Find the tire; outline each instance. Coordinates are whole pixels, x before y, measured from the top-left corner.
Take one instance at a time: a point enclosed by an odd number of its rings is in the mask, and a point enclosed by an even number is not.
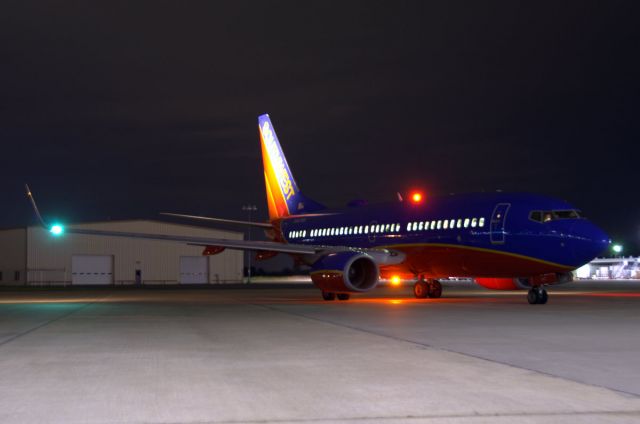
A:
[[[350,294],[348,293],[338,293],[337,295],[337,299],[343,301],[345,301],[350,299]]]
[[[442,292],[443,290],[442,285],[439,281],[435,280],[430,283],[428,296],[431,298],[439,298],[442,296]]]
[[[540,298],[538,303],[541,304],[546,304],[548,300],[548,295],[546,290],[544,290],[542,291],[542,295]]]
[[[332,292],[324,291],[323,289],[322,294],[322,296],[323,300],[327,301],[331,301],[335,300],[336,296],[336,294]]]
[[[425,282],[421,280],[415,283],[413,288],[414,292],[414,296],[417,298],[426,298],[429,294],[429,287],[426,282]]]
[[[527,301],[528,299],[529,304],[537,304],[539,303],[539,299],[538,292],[536,289],[530,289],[527,296]]]

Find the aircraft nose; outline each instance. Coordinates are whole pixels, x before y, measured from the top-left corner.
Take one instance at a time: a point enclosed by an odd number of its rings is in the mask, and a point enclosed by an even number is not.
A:
[[[601,229],[589,221],[582,220],[572,226],[572,232],[578,243],[574,244],[574,255],[577,261],[583,264],[589,262],[600,254],[609,247],[611,241],[608,235]]]

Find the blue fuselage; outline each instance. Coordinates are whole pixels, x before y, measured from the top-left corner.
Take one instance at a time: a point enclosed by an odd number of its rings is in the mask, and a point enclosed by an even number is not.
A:
[[[470,276],[520,276],[551,272],[566,272],[587,263],[607,247],[610,239],[603,231],[581,216],[578,210],[566,202],[543,196],[519,193],[480,193],[474,194],[433,197],[417,203],[409,201],[324,211],[311,215],[292,216],[282,219],[280,225],[282,239],[288,243],[367,248],[383,248],[399,250],[407,255],[403,271],[415,274]]]

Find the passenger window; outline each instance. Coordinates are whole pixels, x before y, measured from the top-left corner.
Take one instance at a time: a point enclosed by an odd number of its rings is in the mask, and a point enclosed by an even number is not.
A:
[[[463,228],[468,228],[469,224],[469,220],[470,222],[469,218],[465,218],[464,221],[463,226],[465,227]]]
[[[399,232],[401,227],[399,223],[395,225],[397,226],[396,227],[395,231],[398,232]]]
[[[430,225],[430,229],[432,230],[435,229],[436,225],[436,221],[434,220],[432,220]]]
[[[455,224],[455,219],[451,219],[449,224],[450,228],[454,228]]]
[[[440,220],[438,220],[437,223],[437,229],[441,229],[442,225],[442,221]]]
[[[364,234],[368,234],[369,232],[369,226],[364,226]]]
[[[478,226],[480,227],[484,227],[485,219],[484,217],[481,217],[479,220]]]
[[[443,224],[443,229],[448,229],[448,227],[449,221],[447,220],[445,220]]]
[[[420,222],[418,228],[419,231],[422,231],[423,229],[423,222]]]
[[[457,228],[462,228],[462,219],[458,219],[457,222]]]
[[[471,225],[472,228],[475,228],[477,224],[477,218],[472,218]]]

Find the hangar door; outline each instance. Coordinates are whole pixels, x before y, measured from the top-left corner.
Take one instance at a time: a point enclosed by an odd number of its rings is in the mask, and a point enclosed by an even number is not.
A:
[[[113,281],[113,257],[110,255],[74,255],[72,258],[72,284],[93,284],[97,285],[104,284],[111,284]]]
[[[208,258],[207,256],[180,256],[180,284],[207,284],[209,275]]]

